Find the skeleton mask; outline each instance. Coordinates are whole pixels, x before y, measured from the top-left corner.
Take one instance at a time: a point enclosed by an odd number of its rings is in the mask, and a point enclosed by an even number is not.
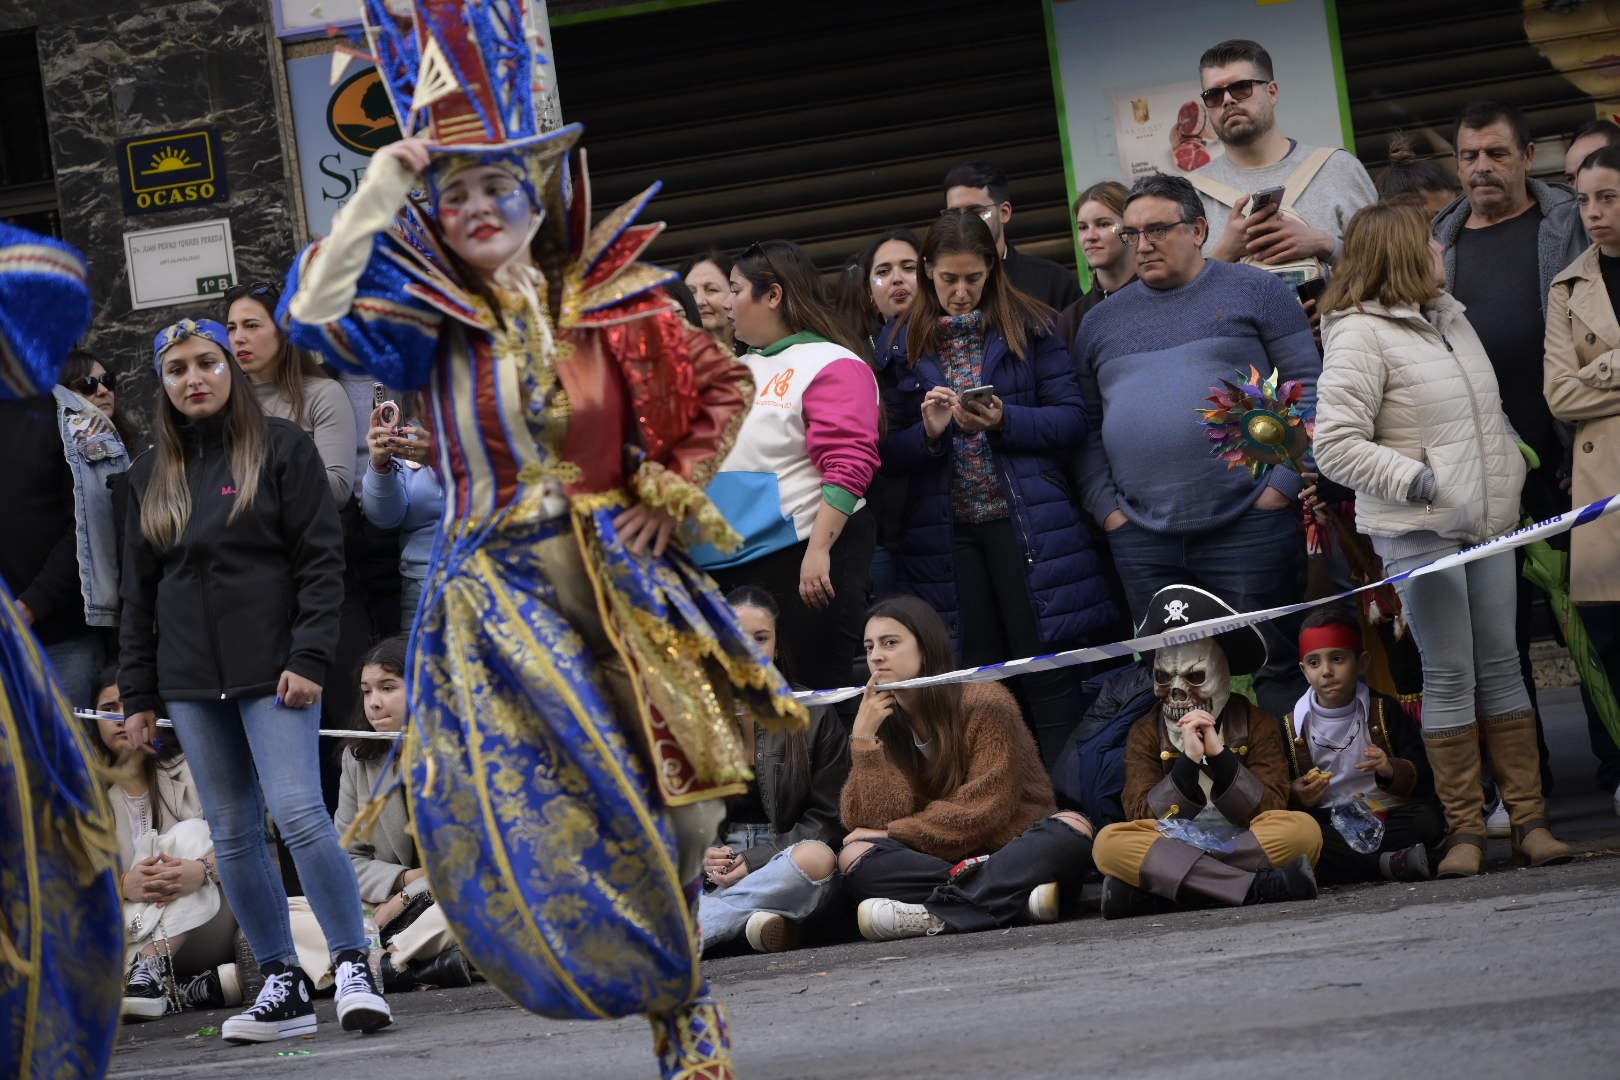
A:
[[[1210,638],[1187,644],[1162,648],[1155,652],[1153,660],[1155,692],[1161,702],[1161,715],[1165,724],[1171,727],[1193,710],[1204,709],[1218,718],[1230,696],[1230,670],[1225,652],[1214,638]]]

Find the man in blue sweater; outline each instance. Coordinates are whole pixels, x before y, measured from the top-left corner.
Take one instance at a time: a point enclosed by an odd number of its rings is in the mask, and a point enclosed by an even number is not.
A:
[[[1119,237],[1137,252],[1138,279],[1087,316],[1076,343],[1089,422],[1081,463],[1083,505],[1105,529],[1135,622],[1141,622],[1150,596],[1169,583],[1199,584],[1242,612],[1297,601],[1301,594],[1303,546],[1298,530],[1301,477],[1291,469],[1275,468],[1259,479],[1214,457],[1198,410],[1221,380],[1246,379],[1250,368],[1304,383],[1304,405],[1313,407],[1321,360],[1297,296],[1284,282],[1260,268],[1205,259],[1202,249],[1209,232],[1199,194],[1185,178],[1154,174],[1133,184]],[[1305,688],[1289,638],[1294,628],[1285,621],[1262,624],[1270,656],[1255,679],[1261,707],[1275,716],[1284,715]]]

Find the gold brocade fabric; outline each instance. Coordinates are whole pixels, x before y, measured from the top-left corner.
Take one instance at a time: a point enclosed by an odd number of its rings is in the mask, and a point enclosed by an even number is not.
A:
[[[124,929],[115,879],[116,838],[103,784],[94,774],[88,736],[50,678],[46,660],[0,584],[0,1076],[70,1078],[103,1076],[110,1060],[120,1001]]]

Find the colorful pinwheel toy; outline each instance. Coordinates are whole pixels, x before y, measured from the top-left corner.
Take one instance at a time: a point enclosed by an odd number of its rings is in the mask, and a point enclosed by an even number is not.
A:
[[[1315,426],[1311,408],[1300,405],[1304,387],[1297,379],[1279,385],[1276,372],[1263,381],[1257,369],[1251,367],[1247,384],[1240,385],[1224,380],[1208,399],[1216,408],[1196,410],[1202,415],[1214,456],[1226,462],[1228,468],[1244,466],[1257,478],[1276,465],[1290,465],[1298,470],[1309,449]]]

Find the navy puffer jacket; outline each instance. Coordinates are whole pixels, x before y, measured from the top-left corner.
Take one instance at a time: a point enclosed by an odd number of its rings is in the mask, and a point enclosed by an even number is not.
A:
[[[1026,550],[1026,580],[1043,641],[1058,649],[1086,640],[1114,618],[1106,585],[1067,478],[1069,459],[1078,453],[1086,432],[1085,408],[1063,341],[1051,334],[1034,339],[1029,360],[1014,355],[999,332],[989,331],[979,384],[993,384],[1004,405],[1003,427],[987,434],[1005,497]],[[953,546],[952,457],[948,440],[956,435],[954,423],[934,449],[929,448],[921,419],[921,400],[932,387],[949,385],[937,356],[922,356],[914,368],[907,363],[905,328],[896,319],[880,341],[877,360],[889,431],[881,446],[884,472],[909,478],[897,568],[901,589],[926,601],[945,618],[955,638],[960,640],[960,618]]]

